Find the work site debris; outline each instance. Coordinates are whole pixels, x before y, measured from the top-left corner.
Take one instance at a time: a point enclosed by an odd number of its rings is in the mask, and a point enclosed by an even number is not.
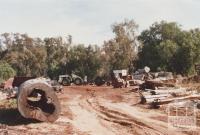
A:
[[[53,122],[58,119],[60,112],[60,103],[52,87],[44,80],[36,79],[31,79],[33,80],[29,80],[20,85],[19,90],[18,98],[17,99],[18,109],[22,116],[23,116],[26,118],[36,119],[36,120],[49,122]]]
[[[47,84],[48,82],[52,87],[55,92],[62,92],[63,88],[63,86],[61,84],[54,80],[48,80],[47,78],[46,82],[47,80]]]
[[[150,72],[150,68],[146,66],[146,67],[143,68],[145,69],[139,69],[133,74],[133,78],[136,80],[144,80],[142,81],[149,79],[153,79],[152,75],[148,72]]]
[[[113,70],[113,76],[111,77],[112,79],[112,86],[115,88],[129,87],[130,83],[131,85],[132,77],[128,75],[128,71],[124,69],[122,70]]]
[[[177,84],[169,83],[165,83],[165,81],[158,80],[154,79],[156,80],[147,80],[142,84],[140,85],[140,89],[143,90],[147,89],[151,89],[155,90],[159,87],[167,86],[168,87],[175,87],[176,85]]]
[[[144,69],[139,69],[134,73],[138,74],[149,73],[150,72],[150,68],[146,66],[145,65]]]
[[[192,83],[200,83],[200,76],[198,75],[193,76],[185,77],[183,78],[181,83],[185,84]]]
[[[160,71],[162,72],[158,72],[154,73],[154,78],[159,78],[161,80],[166,80],[173,79],[174,78],[172,72],[168,72]]]
[[[188,101],[195,100],[199,101],[200,97],[200,93],[199,95],[197,91],[199,91],[197,88],[196,92],[193,88],[192,90],[180,87],[177,87],[182,84],[195,83],[200,82],[200,76],[183,77],[180,75],[175,76],[170,72],[162,72],[164,71],[159,72],[151,73],[149,69],[145,67],[144,69],[140,69],[136,71],[133,75],[134,81],[136,85],[139,85],[139,87],[141,99],[143,99],[141,103],[143,104],[147,104],[151,106],[151,108],[159,108],[160,106],[161,105],[168,104],[175,101],[181,101],[179,100]]]
[[[18,89],[19,88],[14,87],[16,88],[12,88],[2,89],[1,87],[0,92],[0,99],[1,99],[4,100],[2,99],[16,98],[17,97]]]
[[[6,99],[7,99],[7,94],[2,92],[1,90],[0,93],[0,101]]]
[[[151,106],[151,108],[159,108],[160,105],[168,104],[172,102],[182,100],[180,101],[195,100],[199,100],[200,98],[200,94],[196,91],[192,90],[192,91],[186,88],[181,88],[183,87],[178,88],[174,87],[170,87],[170,85],[162,83],[155,83],[150,82],[152,81],[147,81],[148,83],[143,83],[146,85],[144,89],[141,91],[140,92],[141,98],[143,98],[143,101],[146,101],[141,103],[146,104],[147,104]],[[156,90],[155,91],[155,86],[158,86]],[[162,86],[164,86],[165,84],[165,87]],[[148,86],[148,90],[147,88]]]
[[[113,77],[112,84],[114,88],[123,88],[121,87],[125,86],[125,81],[121,78],[116,78],[118,77],[114,78]]]
[[[6,89],[12,89],[13,88],[12,83],[13,85],[14,78],[12,78],[8,79],[8,80],[4,82],[4,84],[3,88]]]

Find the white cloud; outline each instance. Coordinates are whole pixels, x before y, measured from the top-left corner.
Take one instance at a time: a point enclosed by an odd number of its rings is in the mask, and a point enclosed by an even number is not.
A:
[[[25,32],[33,36],[38,36],[42,37],[49,36],[55,36],[59,35],[66,36],[71,33],[76,43],[84,43],[88,44],[90,43],[95,44],[93,43],[101,44],[105,40],[109,39],[113,36],[110,25],[116,22],[120,22],[126,18],[130,19],[134,19],[139,25],[139,31],[149,27],[153,22],[158,21],[164,20],[171,21],[175,21],[183,25],[184,28],[190,28],[199,27],[200,22],[200,18],[197,16],[200,11],[200,2],[197,0],[122,0],[54,0],[0,0],[0,32]]]

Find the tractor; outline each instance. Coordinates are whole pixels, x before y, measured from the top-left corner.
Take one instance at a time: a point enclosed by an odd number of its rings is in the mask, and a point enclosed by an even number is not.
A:
[[[76,85],[82,85],[83,83],[83,79],[79,76],[72,73],[71,75],[60,75],[59,78],[58,82],[64,86],[68,86],[72,84],[70,83],[74,83]]]

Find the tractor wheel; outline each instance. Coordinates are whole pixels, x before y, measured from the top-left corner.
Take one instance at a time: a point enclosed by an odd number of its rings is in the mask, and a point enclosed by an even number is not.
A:
[[[106,82],[106,85],[109,86],[112,84],[110,82]]]
[[[82,83],[82,80],[79,78],[77,78],[74,80],[74,84],[79,85],[83,84]]]
[[[66,78],[64,78],[62,82],[62,85],[65,86],[69,86],[70,84],[70,80]]]

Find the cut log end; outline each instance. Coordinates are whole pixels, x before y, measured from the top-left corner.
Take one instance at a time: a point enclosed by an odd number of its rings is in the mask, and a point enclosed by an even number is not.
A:
[[[22,116],[26,118],[36,119],[37,120],[47,122],[53,122],[57,120],[59,116],[61,110],[59,101],[51,86],[43,80],[33,79],[34,80],[29,80],[25,82],[20,86],[19,91],[18,100],[17,98],[18,104],[18,109]]]

